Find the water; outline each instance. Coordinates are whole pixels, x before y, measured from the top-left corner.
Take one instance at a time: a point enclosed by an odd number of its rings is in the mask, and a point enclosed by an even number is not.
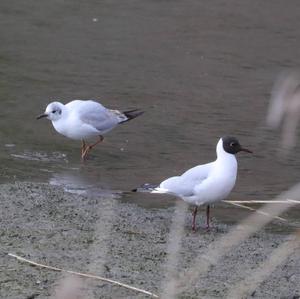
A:
[[[73,192],[104,192],[108,194],[131,189],[145,182],[155,183],[189,168],[215,158],[215,146],[220,136],[230,134],[238,137],[243,145],[253,150],[255,155],[239,154],[239,179],[230,199],[270,199],[299,181],[299,144],[286,160],[280,160],[276,154],[279,141],[279,134],[265,130],[264,123],[271,87],[278,72],[285,67],[293,67],[299,63],[299,30],[298,6],[296,1],[289,2],[289,7],[283,2],[269,4],[253,1],[242,4],[238,1],[185,2],[179,1],[91,1],[87,2],[58,0],[38,3],[33,1],[20,2],[14,1],[1,2],[0,7],[0,98],[2,108],[0,114],[1,138],[2,144],[0,152],[1,166],[1,182],[18,180],[39,181],[60,184]],[[108,107],[122,109],[140,108],[146,112],[143,116],[119,127],[106,135],[105,142],[93,151],[91,159],[83,165],[80,160],[80,143],[66,139],[55,132],[50,122],[35,119],[52,99],[58,99],[64,102],[81,98],[95,98]],[[142,204],[151,201],[147,195],[140,194],[137,199],[127,195],[126,200]],[[164,199],[157,198],[152,200],[156,207]]]

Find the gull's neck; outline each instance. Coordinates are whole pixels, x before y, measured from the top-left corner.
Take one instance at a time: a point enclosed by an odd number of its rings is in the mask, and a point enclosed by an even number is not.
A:
[[[217,177],[220,177],[227,182],[228,182],[229,185],[232,184],[232,188],[234,186],[237,174],[237,168],[238,168],[236,156],[234,155],[226,152],[223,147],[223,143],[222,139],[220,139],[217,145],[216,150],[217,154],[217,158],[213,164],[212,171],[213,175]]]

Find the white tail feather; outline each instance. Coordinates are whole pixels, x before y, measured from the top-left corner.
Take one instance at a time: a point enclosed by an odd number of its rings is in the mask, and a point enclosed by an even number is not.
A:
[[[164,188],[157,187],[158,188],[156,188],[150,192],[153,193],[158,193],[162,194],[165,193],[169,193],[169,190]]]

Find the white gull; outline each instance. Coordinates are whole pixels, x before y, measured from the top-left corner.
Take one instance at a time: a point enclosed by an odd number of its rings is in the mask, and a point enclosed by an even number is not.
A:
[[[57,132],[69,138],[76,140],[82,140],[81,157],[85,159],[88,153],[92,148],[103,140],[103,135],[113,129],[119,124],[126,122],[142,114],[143,112],[136,109],[123,112],[116,110],[107,109],[101,104],[92,100],[75,100],[65,104],[56,101],[48,104],[44,113],[38,116],[37,120],[45,117],[52,121],[53,126]],[[85,140],[98,136],[98,141],[93,144],[89,145],[86,144]]]

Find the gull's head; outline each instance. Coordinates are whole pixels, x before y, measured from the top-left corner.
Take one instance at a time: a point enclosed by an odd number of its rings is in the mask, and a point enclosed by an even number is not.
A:
[[[249,150],[243,147],[242,147],[237,138],[230,136],[223,136],[219,141],[217,145],[217,153],[218,155],[223,152],[223,153],[226,152],[226,153],[235,155],[236,154],[239,152],[243,151],[246,152],[251,153],[253,152]]]
[[[62,116],[64,108],[65,108],[63,103],[58,102],[53,102],[49,104],[48,105],[44,113],[38,116],[37,119],[40,119],[45,117],[50,120],[52,121],[56,121],[60,119]]]

